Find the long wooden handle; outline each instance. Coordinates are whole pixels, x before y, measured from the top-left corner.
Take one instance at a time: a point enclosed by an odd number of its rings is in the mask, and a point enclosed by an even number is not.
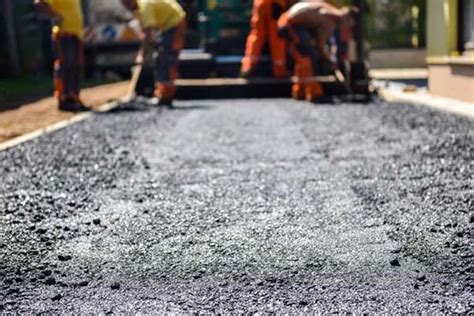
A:
[[[352,89],[351,88],[348,84],[344,75],[339,69],[337,69],[334,71],[334,75],[337,81],[343,84],[345,88],[348,91],[346,92],[350,94],[352,93]]]
[[[133,71],[132,76],[127,94],[127,97],[130,99],[134,97],[135,97],[136,91],[136,89],[143,67],[141,64],[133,67]]]

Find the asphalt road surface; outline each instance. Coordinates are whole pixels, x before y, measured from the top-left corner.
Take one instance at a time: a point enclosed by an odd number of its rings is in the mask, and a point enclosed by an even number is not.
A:
[[[30,313],[202,312],[206,313],[249,312],[421,312],[468,313],[474,310],[472,230],[473,226],[474,121],[413,106],[380,103],[312,106],[287,100],[236,100],[222,101],[180,102],[178,110],[150,110],[96,115],[89,120],[0,153],[0,200],[1,222],[0,263],[0,311]]]

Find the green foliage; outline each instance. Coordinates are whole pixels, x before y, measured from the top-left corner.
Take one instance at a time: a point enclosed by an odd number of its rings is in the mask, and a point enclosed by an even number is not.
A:
[[[50,96],[53,92],[53,81],[51,77],[40,75],[27,75],[19,78],[7,79],[0,79],[0,109],[3,103],[21,101],[27,100],[33,98]],[[115,82],[116,80],[94,78],[81,81],[81,87],[84,88],[92,87]]]
[[[29,73],[30,71],[37,72],[39,71],[42,57],[41,44],[41,35],[38,22],[35,18],[35,13],[33,5],[32,6],[33,1],[29,1],[21,0],[22,1],[15,0],[14,13],[14,18],[15,20],[19,51],[21,56],[22,68]]]
[[[20,99],[27,98],[33,96],[46,96],[52,93],[53,87],[52,81],[49,77],[37,76],[30,75],[21,78],[7,79],[0,79],[0,103],[4,103],[14,101]]]
[[[406,48],[413,47],[412,38],[414,37],[418,39],[419,47],[424,47],[426,36],[426,0],[399,0],[395,1],[389,0],[369,0],[371,18],[367,19],[367,36],[373,48]],[[418,7],[419,13],[417,19],[412,15],[412,7]]]
[[[0,77],[8,70],[7,57],[8,57],[7,50],[7,40],[5,34],[5,32],[0,32],[0,43],[2,43],[2,45],[0,45]],[[3,14],[0,14],[0,25],[5,25]]]

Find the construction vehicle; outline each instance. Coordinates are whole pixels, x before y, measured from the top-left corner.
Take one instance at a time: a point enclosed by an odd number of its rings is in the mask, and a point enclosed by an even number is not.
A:
[[[133,64],[137,49],[139,45],[139,36],[140,32],[139,25],[134,18],[133,14],[124,8],[120,0],[94,1],[96,0],[82,0],[85,22],[85,31],[84,42],[86,73],[91,74],[111,70],[117,73],[125,75],[129,73],[129,68]]]

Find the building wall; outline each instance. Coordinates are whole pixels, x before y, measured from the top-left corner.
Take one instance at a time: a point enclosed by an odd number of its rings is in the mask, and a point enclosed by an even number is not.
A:
[[[431,0],[427,2],[427,10],[428,14],[427,25],[428,34],[427,39],[427,48],[428,56],[427,60],[429,79],[429,90],[431,94],[458,99],[464,101],[474,103],[474,55],[459,51],[458,42],[458,34],[464,34],[457,32],[462,32],[469,28],[467,24],[474,18],[474,12],[470,12],[470,18],[458,19],[458,12],[465,14],[467,6],[458,10],[459,1],[455,0]],[[464,3],[468,5],[472,5],[471,0],[466,0]],[[462,25],[457,21],[464,21]]]
[[[457,0],[429,0],[427,3],[427,11],[428,15],[427,24],[427,28],[428,32],[427,37],[427,41],[428,57],[448,56],[457,50]]]
[[[473,54],[474,54],[474,0],[464,0],[466,4],[466,6],[464,9],[464,18],[465,22],[464,33],[465,48],[468,53]]]
[[[462,101],[474,103],[474,63],[470,64],[437,64],[430,65],[428,74],[429,76],[429,88],[432,94],[461,100]]]
[[[426,49],[402,48],[396,48],[394,49],[371,49],[369,55],[370,66],[372,69],[395,68],[426,68],[427,64],[426,63]]]

